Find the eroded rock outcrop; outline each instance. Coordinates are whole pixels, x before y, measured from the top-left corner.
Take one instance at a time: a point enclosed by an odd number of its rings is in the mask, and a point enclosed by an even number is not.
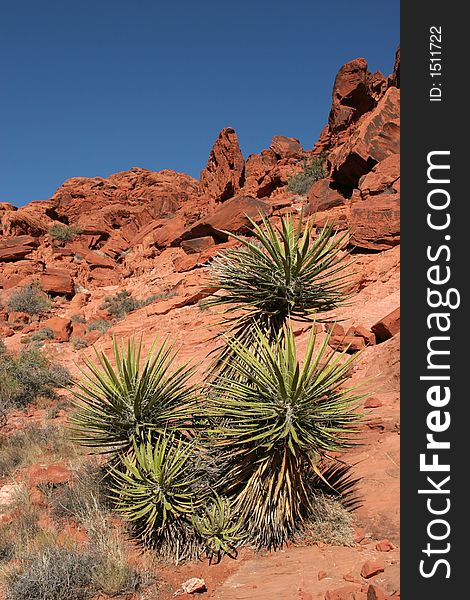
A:
[[[374,110],[366,114],[358,124],[354,132],[344,144],[330,152],[329,157],[332,166],[331,177],[338,186],[345,188],[354,189],[358,184],[361,177],[369,172],[377,163],[393,154],[398,154],[400,150],[400,129],[399,90],[392,86],[387,91]]]
[[[376,165],[371,172],[361,178],[359,185],[352,198],[349,220],[352,234],[352,241],[358,247],[375,250],[384,250],[398,244],[400,239],[400,159],[398,154],[392,154]]]
[[[238,138],[233,128],[227,127],[221,131],[211,151],[207,165],[200,175],[200,185],[201,193],[209,196],[217,201],[224,201],[234,196],[241,188],[244,182],[244,178],[245,162],[239,146]]]

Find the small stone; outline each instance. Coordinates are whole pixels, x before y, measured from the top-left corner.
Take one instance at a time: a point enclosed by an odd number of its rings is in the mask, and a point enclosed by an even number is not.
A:
[[[359,527],[355,527],[354,530],[354,540],[356,543],[360,543],[365,537],[365,533],[364,529]]]
[[[329,346],[335,350],[341,352],[345,351],[351,353],[359,351],[365,349],[365,342],[364,338],[356,336],[347,336],[342,337],[336,336],[331,336],[328,341]]]
[[[193,593],[206,591],[206,585],[204,579],[200,578],[191,578],[183,583],[181,587],[184,593],[191,594]]]
[[[327,572],[322,570],[320,572],[319,570],[317,577],[319,581],[320,581],[327,577]]]
[[[371,408],[369,409],[377,408],[381,407],[383,404],[381,401],[376,398],[372,397],[367,399],[364,404],[364,408]]]
[[[384,571],[385,570],[385,566],[383,561],[368,561],[364,563],[361,569],[361,576],[366,579],[368,579]]]
[[[338,323],[333,323],[335,324],[327,324],[326,327],[328,332],[333,336],[341,337],[345,335],[345,331],[342,325]]]
[[[355,600],[363,596],[365,600],[365,594],[361,594],[361,586],[351,584],[332,590],[327,590],[325,595],[324,600]]]
[[[376,544],[376,550],[377,550],[381,552],[388,552],[394,549],[394,545],[387,539],[383,539]]]
[[[384,317],[371,327],[371,331],[375,334],[378,341],[383,342],[389,339],[395,335],[400,331],[400,307],[399,307]]]
[[[354,332],[352,335],[355,335],[361,337],[365,340],[367,346],[368,345],[375,345],[376,343],[376,338],[375,333],[372,332],[368,330],[363,326],[359,325],[360,326],[355,327]]]

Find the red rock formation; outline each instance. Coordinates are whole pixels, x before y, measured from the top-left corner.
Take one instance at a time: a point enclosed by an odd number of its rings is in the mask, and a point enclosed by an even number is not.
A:
[[[277,135],[272,138],[270,149],[278,159],[287,158],[291,158],[296,157],[302,154],[303,150],[300,143],[298,139],[284,136],[280,135]]]
[[[331,187],[331,182],[327,179],[321,179],[314,183],[310,189],[307,196],[308,201],[308,205],[305,211],[306,215],[314,214],[320,211],[327,210],[336,206],[340,206],[345,204],[345,198],[336,190]]]
[[[247,217],[254,219],[258,218],[260,213],[270,216],[272,210],[271,206],[250,196],[239,196],[225,203],[214,213],[210,216],[195,223],[183,233],[182,238],[184,240],[203,237],[210,235],[220,241],[226,241],[228,236],[223,231],[229,231],[235,233],[242,233],[250,230],[250,225]]]
[[[54,334],[54,339],[60,342],[65,342],[69,341],[72,330],[72,324],[70,318],[55,316],[48,319],[41,324],[41,327],[48,328],[52,330]]]
[[[53,214],[52,201],[34,201],[20,208],[11,207],[14,209],[9,210],[0,215],[1,229],[4,236],[11,237],[25,235],[36,237],[44,235],[53,222],[52,218],[48,213]]]
[[[400,240],[400,160],[398,154],[393,154],[377,164],[370,173],[361,178],[357,193],[353,194],[349,219],[353,243],[358,247],[375,250],[383,250],[398,244]]]
[[[356,121],[365,113],[369,111],[374,107],[376,103],[373,97],[369,86],[370,74],[367,67],[367,61],[361,57],[343,65],[339,71],[335,79],[332,97],[332,105],[328,121],[329,126],[331,133],[338,133],[342,130],[346,129],[350,124]]]
[[[28,235],[21,235],[13,238],[0,240],[0,262],[16,261],[30,255],[38,243],[38,239]]]
[[[42,290],[53,295],[63,295],[69,297],[74,296],[74,286],[72,278],[68,270],[55,268],[51,267],[47,267],[40,277],[40,282]]]
[[[218,201],[224,201],[234,196],[241,188],[244,182],[244,175],[245,163],[239,145],[237,136],[233,128],[225,128],[220,133],[211,151],[207,165],[200,175],[200,185],[201,193],[210,197]]]
[[[398,154],[400,150],[399,97],[399,90],[392,86],[387,91],[374,110],[364,116],[348,140],[338,148],[330,153],[329,158],[332,165],[331,177],[338,186],[352,189],[357,187],[360,178],[371,170],[377,163],[393,154]]]

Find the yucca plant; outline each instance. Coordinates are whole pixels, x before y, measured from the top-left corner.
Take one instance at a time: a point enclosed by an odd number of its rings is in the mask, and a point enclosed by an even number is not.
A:
[[[197,511],[204,505],[205,495],[201,490],[201,473],[194,469],[194,445],[177,438],[173,435],[162,434],[156,441],[149,436],[144,443],[134,443],[134,452],[122,458],[122,468],[111,470],[111,476],[114,482],[111,488],[111,496],[119,512],[134,525],[137,534],[145,544],[155,548],[162,556],[177,561],[197,557],[200,551],[199,537],[193,525],[193,520]]]
[[[327,225],[315,232],[314,220],[310,219],[303,225],[301,215],[296,222],[293,216],[282,217],[279,226],[273,226],[266,216],[261,215],[261,225],[250,219],[253,231],[252,237],[246,238],[227,232],[228,235],[240,242],[241,246],[227,251],[212,262],[211,283],[223,293],[212,297],[207,304],[225,306],[223,322],[230,335],[246,344],[254,342],[254,329],[260,328],[272,343],[288,319],[310,321],[312,314],[333,310],[348,298],[347,279],[343,270],[350,264],[346,257],[349,232],[336,232],[333,225]],[[226,366],[231,361],[232,349],[226,345],[216,360],[215,369]]]
[[[209,560],[210,565],[215,558],[217,564],[224,554],[235,558],[237,552],[237,545],[241,539],[239,532],[242,524],[234,519],[231,507],[230,500],[215,494],[208,505],[201,514],[193,518],[193,524],[196,530],[200,535],[203,548],[206,555]]]
[[[313,327],[302,366],[298,361],[292,327],[287,325],[274,346],[268,336],[258,328],[254,332],[257,353],[253,353],[251,344],[245,344],[232,337],[226,341],[233,354],[232,370],[238,377],[233,377],[231,372],[222,373],[213,383],[206,411],[215,424],[209,442],[217,448],[228,465],[220,484],[220,492],[232,498],[235,516],[243,522],[245,539],[261,547],[278,547],[293,536],[311,512],[315,488],[311,484],[314,473],[324,482],[326,477],[321,471],[322,458],[349,447],[354,443],[355,424],[358,419],[356,405],[361,396],[345,385],[356,356],[328,351],[328,335],[315,351],[316,335]]]
[[[96,362],[87,359],[82,379],[74,389],[75,411],[70,420],[73,438],[82,445],[111,455],[111,459],[118,460],[120,455],[132,452],[135,440],[144,440],[150,431],[155,438],[165,431],[183,431],[187,428],[195,395],[195,388],[188,382],[194,370],[186,365],[173,369],[171,365],[176,355],[171,345],[164,341],[160,344],[155,340],[145,360],[141,366],[142,342],[136,343],[134,338],[120,344],[113,337],[114,366],[103,352],[96,351]]]

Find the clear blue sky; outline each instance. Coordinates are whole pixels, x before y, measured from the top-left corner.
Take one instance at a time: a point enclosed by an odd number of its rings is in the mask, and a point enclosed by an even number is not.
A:
[[[396,46],[399,41],[399,1],[226,0],[6,0],[2,2],[0,25],[0,200],[20,205],[32,200],[49,198],[65,179],[74,176],[104,176],[136,166],[157,170],[169,168],[199,177],[219,130],[228,125],[236,129],[244,156],[268,147],[273,134],[298,137],[306,149],[313,145],[328,117],[333,80],[340,65],[356,57],[367,58],[371,72],[380,69],[386,76],[392,71]]]

